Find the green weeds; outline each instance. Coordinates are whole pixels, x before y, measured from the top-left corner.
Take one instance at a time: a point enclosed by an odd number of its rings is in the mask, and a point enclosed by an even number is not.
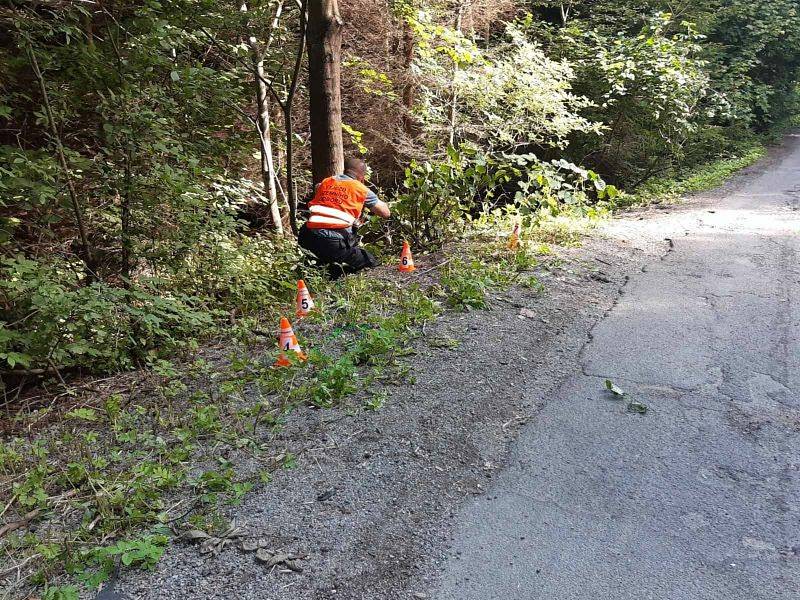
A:
[[[673,201],[683,195],[711,190],[723,184],[726,180],[739,171],[751,165],[765,156],[766,148],[760,142],[752,142],[741,147],[734,155],[696,166],[684,172],[677,174],[670,178],[653,179],[647,182],[633,194],[620,197],[618,206],[629,206],[639,204],[645,204],[655,201]]]
[[[41,600],[79,600],[79,592],[77,587],[73,586],[57,586],[53,587],[46,587]]]
[[[462,310],[477,309],[488,309],[487,292],[492,287],[505,287],[508,283],[507,275],[499,265],[488,264],[477,259],[469,261],[458,259],[450,263],[442,275],[441,282],[447,293],[447,301],[451,307]]]
[[[442,269],[440,280],[450,307],[460,310],[489,309],[488,297],[491,290],[504,291],[514,284],[538,290],[541,284],[531,273],[539,264],[536,252],[531,251],[530,234],[525,234],[519,249],[512,251],[506,249],[503,244],[482,241],[483,245],[475,245],[466,250],[462,257],[454,258]]]
[[[290,352],[290,368],[273,369],[277,351],[270,336],[263,321],[247,316],[232,330],[227,359],[198,357],[183,365],[154,357],[151,369],[134,394],[112,390],[98,395],[71,393],[71,404],[60,411],[57,406],[27,416],[33,423],[52,413],[54,425],[41,429],[35,441],[22,437],[9,440],[0,449],[0,482],[9,481],[8,515],[18,518],[28,514],[41,525],[34,534],[23,527],[7,536],[3,546],[11,564],[24,564],[27,584],[39,585],[52,598],[69,598],[74,587],[45,587],[70,575],[77,586],[92,588],[104,582],[117,562],[128,568],[150,568],[158,561],[170,536],[185,527],[207,531],[226,529],[221,511],[240,502],[255,486],[268,484],[274,470],[298,467],[298,453],[264,442],[282,428],[291,413],[304,406],[372,411],[382,409],[389,397],[383,386],[414,384],[408,359],[416,352],[414,341],[423,325],[439,316],[444,304],[460,309],[486,309],[490,292],[515,284],[538,286],[532,271],[538,264],[536,245],[527,240],[514,253],[497,241],[462,253],[442,267],[440,282],[426,286],[368,277],[350,277],[334,282],[314,282],[318,311],[293,325],[309,360],[301,362]],[[272,306],[262,319],[275,320],[279,307]],[[287,290],[282,312],[289,312],[292,290]],[[448,338],[442,344],[453,349],[459,343]]]

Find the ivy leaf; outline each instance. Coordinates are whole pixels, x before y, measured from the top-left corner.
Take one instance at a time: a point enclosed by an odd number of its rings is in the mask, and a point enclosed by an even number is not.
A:
[[[97,414],[94,409],[86,408],[77,408],[65,414],[66,418],[83,420],[93,422],[97,421]]]
[[[628,403],[627,408],[628,412],[644,415],[648,412],[648,407],[646,404],[636,401],[632,401]]]

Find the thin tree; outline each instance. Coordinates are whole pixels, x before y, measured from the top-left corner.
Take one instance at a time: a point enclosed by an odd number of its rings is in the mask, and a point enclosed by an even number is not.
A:
[[[297,196],[293,168],[293,143],[295,134],[293,124],[293,109],[300,76],[302,69],[302,60],[306,47],[307,13],[307,0],[295,0],[299,14],[299,25],[298,42],[293,67],[288,79],[282,74],[284,92],[279,92],[274,85],[280,76],[256,71],[255,77],[259,84],[265,86],[278,105],[284,117],[286,163],[285,167],[286,177],[286,190],[285,195],[289,208],[289,215],[291,228],[294,233],[298,234],[297,216]],[[211,32],[200,26],[199,30],[205,34],[212,44],[225,54],[227,51]],[[256,121],[239,107],[233,108],[252,122]],[[247,65],[233,55],[231,58],[240,64]]]
[[[293,108],[302,66],[302,59],[306,49],[306,37],[308,25],[306,0],[298,0],[300,16],[300,27],[294,65],[288,85],[285,97],[282,102],[278,97],[278,102],[282,109],[284,116],[286,162],[286,181],[287,187],[286,192],[289,205],[291,227],[296,236],[298,232],[297,215],[298,201],[296,187],[294,183],[293,150],[294,131],[293,120]],[[340,131],[340,146],[341,144],[341,129]]]
[[[251,34],[250,23],[247,23],[247,43],[249,48],[254,76],[257,108],[255,123],[259,137],[260,149],[260,162],[261,172],[264,188],[269,198],[270,214],[274,229],[278,235],[283,235],[283,223],[279,207],[271,135],[271,127],[269,111],[269,93],[266,81],[262,48],[257,38]],[[268,39],[271,39],[271,35],[278,23],[283,7],[283,1],[279,1],[277,5],[271,28],[268,32]],[[244,13],[248,12],[247,4],[243,2],[240,7],[240,11]]]
[[[34,50],[30,40],[25,39],[26,47],[29,60],[35,77],[39,85],[45,112],[46,119],[55,145],[56,152],[64,177],[74,214],[84,256],[82,257],[90,272],[90,278],[94,277],[94,264],[92,251],[84,221],[83,210],[74,185],[66,158],[64,148],[52,110],[47,87]]]
[[[451,84],[451,99],[449,119],[449,145],[454,147],[456,139],[457,120],[458,110],[458,102],[457,83],[459,71],[459,65],[458,60],[454,60]],[[456,32],[461,33],[463,18],[466,6],[465,0],[458,0],[456,16],[454,26]]]
[[[415,93],[416,89],[412,69],[414,62],[415,46],[414,33],[408,18],[404,16],[403,21],[403,64],[407,79],[403,89],[403,97],[402,99],[405,110],[403,114],[403,126],[404,130],[407,135],[415,135],[416,131],[416,124],[412,113],[415,101]]]
[[[308,48],[310,119],[310,127],[312,151],[312,171],[314,183],[318,183],[328,176],[342,172],[344,165],[341,100],[341,50],[343,22],[339,13],[338,0],[310,0],[308,6],[307,44]]]

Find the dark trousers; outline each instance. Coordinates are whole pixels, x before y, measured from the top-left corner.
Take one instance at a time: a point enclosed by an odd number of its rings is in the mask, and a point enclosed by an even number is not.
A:
[[[375,257],[365,250],[358,246],[358,237],[349,229],[312,229],[303,224],[299,232],[298,241],[300,246],[313,254],[321,264],[326,265],[332,277],[336,278],[346,273],[355,273],[363,269],[375,267],[379,264]]]

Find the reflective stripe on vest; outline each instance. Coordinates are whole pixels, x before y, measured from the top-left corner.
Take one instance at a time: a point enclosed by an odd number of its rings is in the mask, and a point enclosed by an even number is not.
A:
[[[356,219],[350,214],[344,211],[324,205],[311,205],[309,208],[311,216],[308,222],[316,224],[328,226],[334,228],[344,228],[352,226]]]

